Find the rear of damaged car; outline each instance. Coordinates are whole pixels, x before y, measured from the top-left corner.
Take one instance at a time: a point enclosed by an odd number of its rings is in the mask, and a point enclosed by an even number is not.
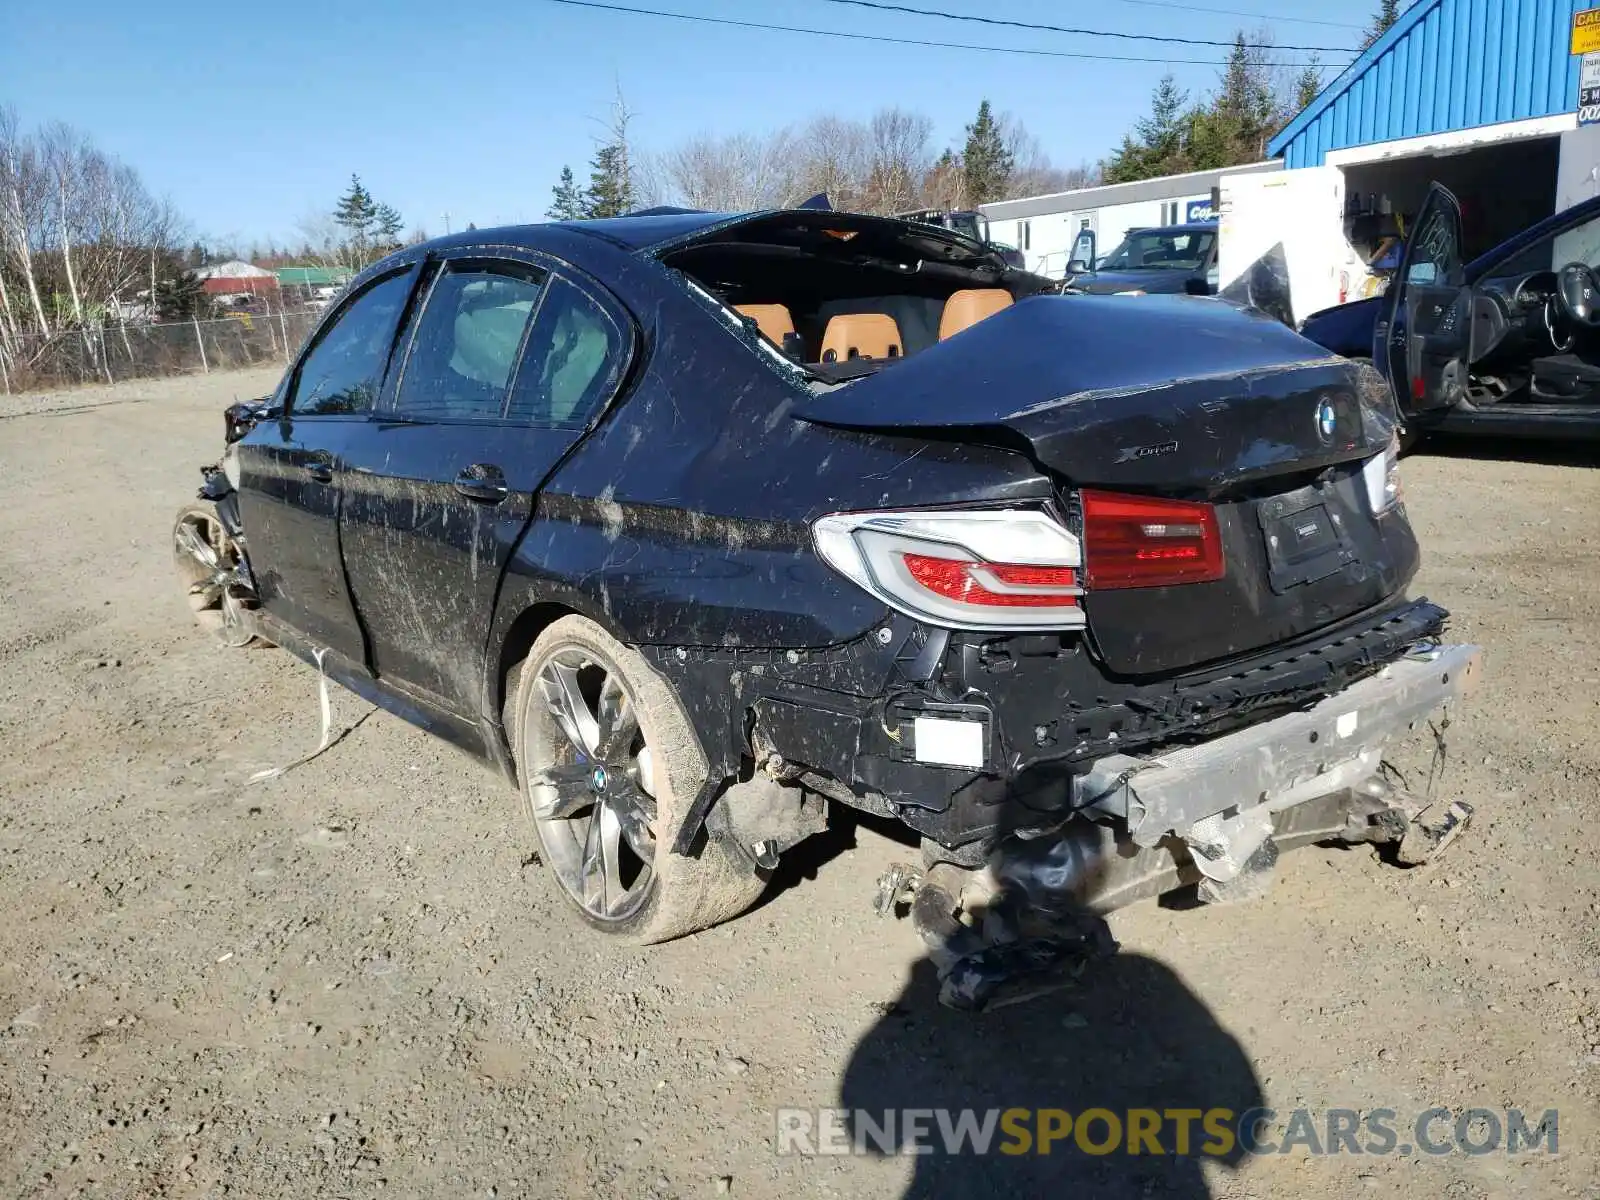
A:
[[[783,572],[768,571],[779,629],[798,561],[814,579],[818,560],[855,588],[823,643],[767,647],[739,632],[731,649],[667,652],[658,663],[677,689],[718,715],[701,730],[735,779],[708,808],[708,820],[760,856],[779,853],[807,831],[807,794],[894,816],[919,834],[932,881],[958,891],[961,868],[984,868],[983,884],[1104,910],[1193,881],[1210,900],[1258,889],[1278,850],[1323,839],[1402,843],[1409,860],[1425,857],[1466,812],[1419,823],[1421,804],[1382,775],[1383,750],[1471,686],[1478,649],[1441,643],[1447,613],[1406,593],[1420,556],[1401,501],[1394,416],[1383,387],[1364,369],[1327,356],[1276,321],[1206,301],[1154,299],[1139,308],[1114,299],[1041,295],[1025,298],[899,362],[879,363],[850,380],[804,379],[806,398],[776,401],[783,451],[766,468],[810,542],[797,538]],[[745,296],[729,256],[703,282]]]
[[[921,839],[922,861],[883,882],[885,907],[911,886],[916,923],[965,1003],[982,1003],[1009,969],[957,909],[1053,914],[1100,911],[1189,882],[1212,900],[1258,891],[1278,850],[1319,838],[1399,843],[1402,859],[1425,858],[1467,815],[1430,816],[1380,771],[1384,749],[1470,686],[1478,651],[1441,642],[1447,613],[1406,593],[1419,556],[1400,498],[1393,404],[1376,380],[1269,319],[1201,298],[1067,296],[963,238],[898,222],[820,211],[724,218],[670,213],[515,232],[520,256],[605,317],[593,407],[564,408],[559,438],[475,425],[507,469],[490,477],[443,457],[450,438],[383,413],[389,395],[406,392],[406,330],[429,325],[428,264],[399,324],[371,417],[339,416],[340,447],[324,458],[340,498],[337,554],[362,631],[345,654],[275,616],[269,509],[251,488],[297,503],[256,459],[293,441],[293,380],[238,433],[237,506],[217,485],[227,544],[194,586],[206,601],[242,588],[262,632],[344,682],[498,765],[521,789],[547,861],[569,900],[595,928],[655,942],[731,917],[754,901],[781,855],[824,827],[830,804],[895,818]],[[510,394],[584,360],[534,315]],[[417,478],[399,478],[376,437],[414,439]],[[461,541],[488,551],[470,582],[450,576]],[[482,271],[500,248],[448,246]],[[1004,934],[1036,963],[1052,956],[1043,941]]]

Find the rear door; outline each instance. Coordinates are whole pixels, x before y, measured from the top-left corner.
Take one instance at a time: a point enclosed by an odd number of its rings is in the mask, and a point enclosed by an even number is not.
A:
[[[1408,237],[1395,282],[1390,286],[1374,331],[1373,361],[1386,371],[1403,414],[1412,415],[1447,409],[1465,397],[1470,329],[1471,290],[1464,285],[1464,265],[1461,257],[1462,235],[1459,203],[1450,191],[1436,184],[1431,188]]]
[[[360,668],[366,665],[364,641],[343,571],[339,534],[340,481],[348,452],[360,443],[389,367],[397,326],[417,274],[413,263],[369,281],[353,293],[322,326],[283,385],[286,408],[280,420],[261,423],[240,442],[239,504],[253,572],[265,612],[321,647],[327,647]]]
[[[530,518],[539,486],[615,393],[632,347],[631,326],[619,308],[556,264],[504,251],[461,250],[428,263],[424,300],[413,319],[402,361],[350,466],[341,525],[350,588],[370,638],[377,675],[465,717],[475,717],[481,704],[482,657],[503,567]]]

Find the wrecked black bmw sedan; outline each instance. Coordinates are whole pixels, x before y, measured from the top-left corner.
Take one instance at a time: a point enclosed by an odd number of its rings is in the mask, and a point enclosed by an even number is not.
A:
[[[1292,844],[1333,837],[1397,843],[1415,860],[1447,835],[1379,771],[1385,745],[1455,698],[1476,672],[1477,648],[1441,642],[1446,612],[1406,593],[1419,557],[1399,494],[1394,411],[1386,389],[1271,319],[1204,298],[1072,296],[947,230],[810,209],[731,216],[668,210],[609,220],[474,231],[400,251],[364,272],[325,316],[271,398],[229,411],[226,452],[178,523],[174,539],[194,610],[228,644],[268,639],[317,664],[326,676],[489,762],[520,790],[549,868],[578,913],[601,931],[654,942],[728,919],[754,903],[781,855],[824,825],[831,804],[896,818],[922,840],[914,875],[1051,889],[1102,909],[1188,882],[1221,899]]]

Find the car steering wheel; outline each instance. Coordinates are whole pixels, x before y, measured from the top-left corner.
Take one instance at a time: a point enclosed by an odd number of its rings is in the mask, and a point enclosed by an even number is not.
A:
[[[1560,310],[1565,317],[1576,324],[1590,328],[1600,328],[1600,284],[1591,268],[1582,262],[1572,262],[1562,267],[1558,274],[1557,296]]]

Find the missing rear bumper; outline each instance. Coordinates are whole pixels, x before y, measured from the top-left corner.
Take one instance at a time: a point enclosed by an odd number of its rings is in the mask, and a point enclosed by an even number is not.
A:
[[[1146,758],[1118,755],[1101,758],[1074,784],[1078,808],[1086,814],[1113,817],[1124,822],[1134,843],[1149,848],[1171,834],[1186,838],[1197,825],[1212,819],[1235,819],[1253,808],[1271,814],[1353,785],[1375,773],[1385,747],[1472,689],[1480,670],[1481,650],[1474,645],[1422,646],[1375,674],[1308,708],[1195,745]]]

